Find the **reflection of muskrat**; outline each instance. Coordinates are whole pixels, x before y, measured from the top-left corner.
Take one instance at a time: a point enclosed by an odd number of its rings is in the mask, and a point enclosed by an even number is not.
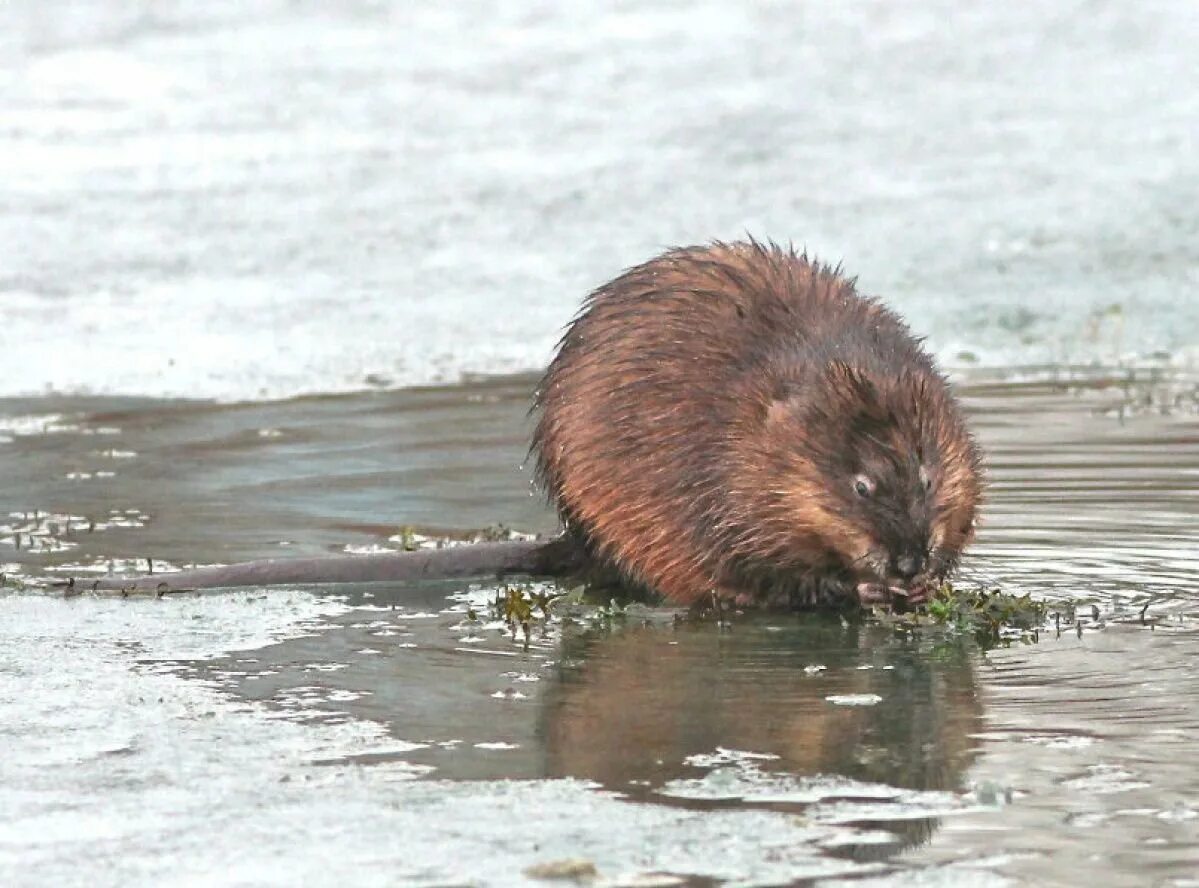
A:
[[[536,395],[541,417],[532,441],[540,478],[566,521],[568,535],[548,543],[512,542],[441,550],[346,558],[285,559],[88,584],[102,588],[169,588],[408,579],[503,572],[549,574],[577,569],[581,553],[676,602],[694,602],[711,593],[741,602],[814,603],[852,599],[875,603],[896,594],[917,602],[954,567],[972,532],[981,487],[979,455],[944,379],[898,317],[876,302],[857,295],[852,281],[802,255],[753,242],[671,250],[594,291],[565,335]]]
[[[795,252],[752,242],[673,250],[627,272],[593,293],[565,334],[536,397],[542,414],[533,441],[540,476],[566,522],[598,558],[675,601],[692,602],[714,590],[725,597],[815,602],[856,590],[864,601],[884,599],[892,590],[921,600],[931,583],[950,572],[971,535],[980,494],[980,457],[947,384],[903,323],[881,304],[856,294],[852,280]]]

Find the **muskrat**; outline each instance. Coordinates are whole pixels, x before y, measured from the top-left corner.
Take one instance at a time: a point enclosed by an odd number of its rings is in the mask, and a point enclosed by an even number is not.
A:
[[[387,580],[508,573],[557,574],[592,565],[684,605],[712,596],[742,604],[795,605],[923,601],[934,584],[951,572],[972,535],[981,493],[980,455],[945,379],[902,321],[876,300],[858,295],[853,279],[792,249],[751,241],[672,249],[593,291],[566,331],[533,399],[539,417],[531,444],[538,477],[563,520],[566,534],[549,542],[516,542],[387,555],[268,561],[82,584],[103,588],[179,588],[309,582]]]
[[[564,334],[535,399],[541,416],[532,441],[539,476],[570,530],[596,558],[675,602],[692,603],[711,593],[740,602],[821,603],[857,594],[864,603],[884,600],[894,592],[916,602],[953,569],[972,534],[981,491],[980,455],[943,376],[900,319],[879,303],[856,293],[854,280],[793,250],[752,242],[673,249],[594,290]]]

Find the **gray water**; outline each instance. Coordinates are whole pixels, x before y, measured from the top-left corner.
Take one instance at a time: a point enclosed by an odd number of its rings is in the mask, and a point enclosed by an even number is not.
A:
[[[2,884],[528,884],[530,867],[576,858],[596,866],[602,884],[780,884],[1194,884],[1199,870],[1196,627],[1199,616],[1199,233],[1197,157],[1199,8],[1190,2],[973,5],[951,3],[564,5],[419,7],[383,4],[8,2],[0,7],[0,826]],[[900,309],[952,372],[989,458],[990,498],[962,580],[1038,596],[1056,613],[1035,644],[983,651],[970,639],[818,616],[740,615],[729,630],[654,606],[609,619],[592,609],[559,612],[524,645],[489,617],[490,586],[303,588],[147,598],[64,596],[49,584],[66,574],[395,548],[412,532],[466,536],[493,523],[548,533],[556,524],[523,470],[533,374],[587,289],[667,245],[746,233],[807,245]]]
[[[1101,874],[1105,884],[1188,884],[1199,847],[1199,787],[1193,762],[1199,718],[1194,660],[1199,622],[1199,381],[1166,371],[1054,370],[1014,379],[962,379],[961,392],[990,460],[991,502],[962,580],[1040,596],[1056,614],[1035,644],[988,650],[940,630],[914,636],[833,616],[742,615],[728,631],[657,606],[605,621],[592,609],[562,611],[523,643],[489,615],[495,588],[444,584],[234,592],[126,599],[87,594],[67,599],[47,584],[60,575],[177,565],[267,556],[400,548],[404,532],[465,532],[491,518],[528,530],[551,529],[554,521],[520,469],[532,377],[511,377],[452,387],[238,405],[85,398],[0,401],[12,440],[0,450],[0,469],[13,491],[0,499],[9,588],[0,600],[0,707],[7,754],[0,760],[0,862],[6,883],[207,883],[518,884],[529,866],[582,857],[610,881],[656,871],[749,884],[878,876],[889,884],[1072,884]]]

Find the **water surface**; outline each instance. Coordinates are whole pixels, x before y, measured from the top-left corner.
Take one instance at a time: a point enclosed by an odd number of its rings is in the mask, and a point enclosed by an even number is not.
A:
[[[582,856],[609,878],[653,871],[751,884],[884,877],[891,882],[1075,884],[1082,874],[1102,874],[1106,884],[1184,884],[1199,848],[1199,786],[1191,763],[1199,717],[1194,657],[1199,616],[1199,430],[1195,381],[1166,370],[1037,369],[962,380],[962,395],[989,456],[992,490],[979,541],[963,568],[967,579],[1040,595],[1064,615],[1072,603],[1082,618],[1030,645],[982,652],[969,640],[934,632],[910,637],[878,624],[818,615],[741,615],[727,628],[657,607],[606,620],[592,608],[566,611],[533,633],[527,648],[488,612],[494,589],[446,584],[230,592],[152,598],[62,597],[35,584],[59,571],[179,563],[399,546],[401,525],[463,533],[491,522],[548,531],[554,522],[521,470],[531,378],[515,376],[444,388],[229,406],[105,398],[7,400],[0,470],[13,482],[2,503],[6,570],[0,696],[10,751],[0,768],[4,880],[12,884],[91,876],[114,885],[182,878],[277,882],[328,879],[333,860],[366,883],[522,882],[530,865]]]

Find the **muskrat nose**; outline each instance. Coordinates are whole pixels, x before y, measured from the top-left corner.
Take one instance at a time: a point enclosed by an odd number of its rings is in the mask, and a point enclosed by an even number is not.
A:
[[[922,567],[921,559],[918,554],[910,553],[906,553],[899,556],[895,561],[895,568],[898,575],[904,579],[911,579],[917,575]]]

